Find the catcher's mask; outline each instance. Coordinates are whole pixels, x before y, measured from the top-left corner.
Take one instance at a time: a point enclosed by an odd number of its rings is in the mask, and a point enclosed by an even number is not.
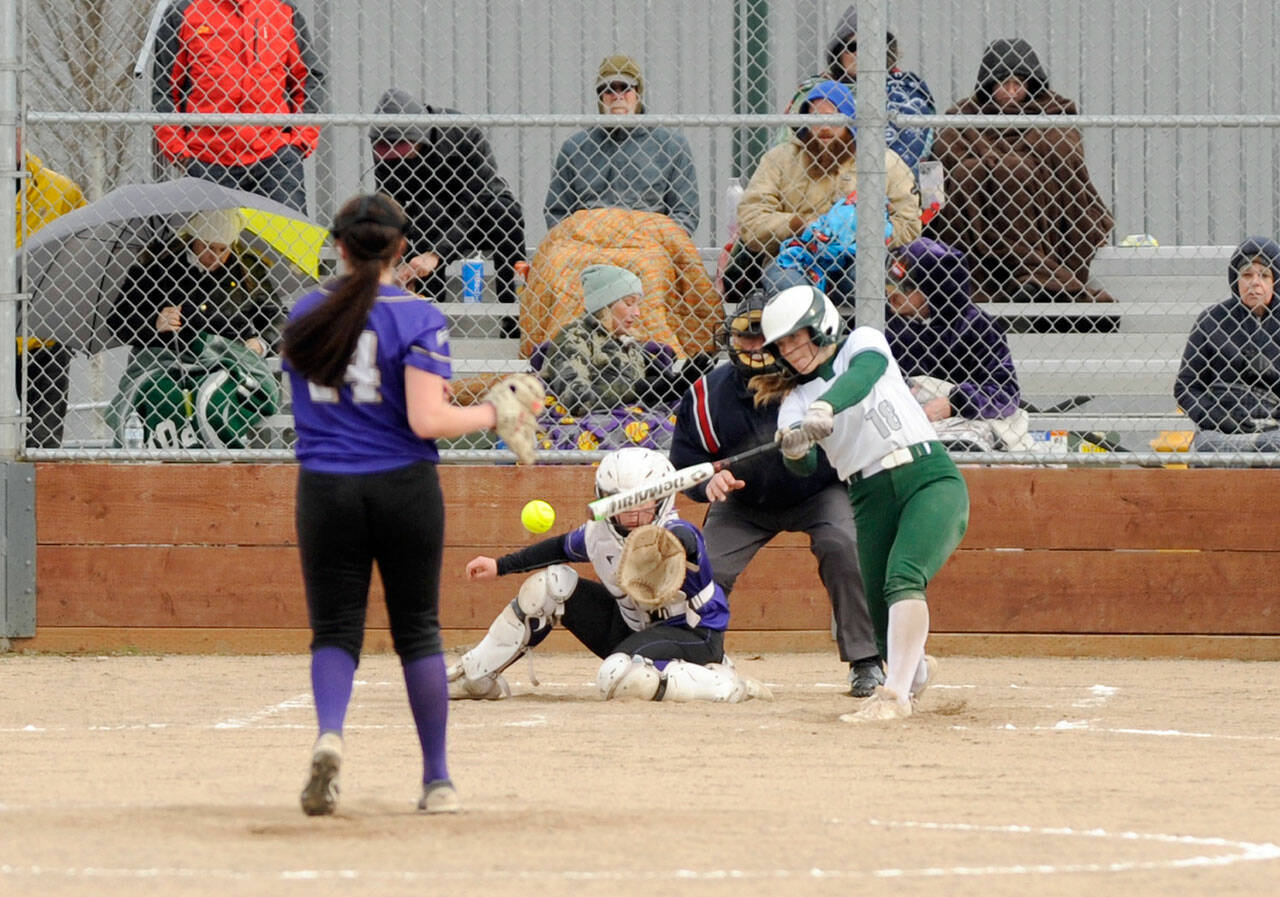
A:
[[[596,471],[595,480],[596,497],[605,497],[658,479],[674,472],[674,468],[665,456],[653,450],[641,447],[626,447],[610,453],[604,457]],[[662,521],[673,511],[675,496],[671,495],[657,501],[653,521]],[[622,525],[616,516],[609,518],[609,525],[620,537],[625,538],[630,529]]]
[[[776,356],[765,348],[760,321],[766,298],[763,290],[754,290],[742,301],[733,315],[728,318],[721,331],[721,340],[731,363],[744,380],[759,375],[778,371],[779,367]]]

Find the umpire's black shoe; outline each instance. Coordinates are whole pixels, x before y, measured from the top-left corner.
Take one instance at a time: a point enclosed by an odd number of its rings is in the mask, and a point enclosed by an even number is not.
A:
[[[873,657],[851,663],[849,675],[850,689],[849,694],[854,697],[863,698],[872,695],[877,687],[885,684],[885,674],[879,657]]]

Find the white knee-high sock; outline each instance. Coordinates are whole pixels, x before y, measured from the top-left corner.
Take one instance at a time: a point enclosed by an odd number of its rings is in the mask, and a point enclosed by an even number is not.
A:
[[[929,629],[929,612],[924,596],[900,600],[890,606],[887,633],[887,644],[888,650],[886,688],[896,694],[902,703],[909,702],[910,689],[922,657]]]

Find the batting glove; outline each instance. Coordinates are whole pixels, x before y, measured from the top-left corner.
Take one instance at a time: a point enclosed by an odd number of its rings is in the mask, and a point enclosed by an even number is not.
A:
[[[800,426],[778,430],[775,437],[780,443],[782,453],[785,458],[795,461],[802,460],[808,455],[813,443]]]
[[[810,404],[806,410],[801,422],[800,429],[811,442],[816,442],[824,439],[831,434],[834,428],[834,410],[832,405],[825,401],[819,400]]]

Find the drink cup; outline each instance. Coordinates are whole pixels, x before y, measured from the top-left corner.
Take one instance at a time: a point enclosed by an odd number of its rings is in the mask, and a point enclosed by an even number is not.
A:
[[[481,302],[483,298],[485,275],[485,264],[483,258],[472,258],[461,261],[462,298],[464,302]]]

